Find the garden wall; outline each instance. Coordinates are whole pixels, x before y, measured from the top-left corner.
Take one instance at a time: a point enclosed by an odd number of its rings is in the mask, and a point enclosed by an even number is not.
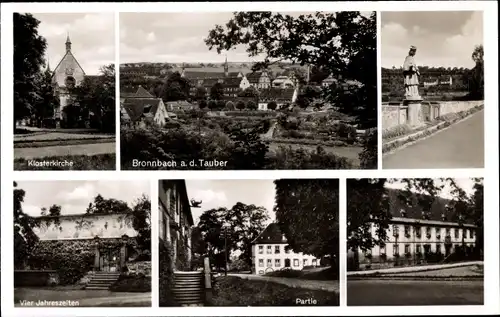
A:
[[[407,119],[407,106],[399,105],[392,105],[382,104],[382,126],[383,130],[385,130],[406,123]],[[440,107],[439,115],[442,116],[451,113],[457,113],[462,111],[466,111],[477,106],[484,104],[484,100],[476,100],[472,101],[439,101]]]

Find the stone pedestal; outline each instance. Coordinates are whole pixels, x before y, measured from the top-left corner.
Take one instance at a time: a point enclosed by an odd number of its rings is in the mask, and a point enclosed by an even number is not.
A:
[[[403,105],[407,106],[408,110],[407,123],[412,126],[419,126],[423,124],[422,115],[421,113],[422,109],[422,98],[419,96],[415,96],[413,97],[406,97],[405,101],[404,99],[403,101]]]

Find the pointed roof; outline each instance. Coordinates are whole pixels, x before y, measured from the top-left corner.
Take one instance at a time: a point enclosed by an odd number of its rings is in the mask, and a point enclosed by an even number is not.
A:
[[[280,229],[278,224],[276,223],[270,223],[252,242],[252,244],[288,244],[286,239],[283,239],[283,234]]]
[[[66,44],[71,44],[70,35],[69,37],[69,32],[67,32],[67,35]]]
[[[123,103],[123,107],[126,111],[131,121],[138,121],[142,116],[149,117],[154,117],[160,106],[163,100],[159,98],[131,98],[129,99],[125,99]]]
[[[78,61],[72,53],[71,50],[69,50],[67,49],[65,54],[54,69],[54,72],[52,76],[53,79],[56,74],[56,70],[57,71],[59,67],[65,59],[73,59],[73,61],[72,62],[76,64],[82,71],[84,76],[86,76],[84,69],[81,66]],[[68,32],[66,43],[66,45],[71,44],[69,37],[69,33]]]
[[[156,98],[144,88],[140,85],[136,92],[134,97],[139,98]]]

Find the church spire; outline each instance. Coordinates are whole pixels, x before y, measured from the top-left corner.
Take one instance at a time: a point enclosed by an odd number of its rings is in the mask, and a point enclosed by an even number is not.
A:
[[[68,32],[66,41],[65,46],[66,44],[66,52],[70,52],[71,50],[71,44],[72,44],[69,36],[69,32]]]
[[[224,68],[224,72],[226,77],[228,77],[229,73],[229,71],[227,59],[227,55],[226,53]]]
[[[48,56],[47,58],[47,66],[46,70],[47,72],[51,72],[50,66],[50,62]]]

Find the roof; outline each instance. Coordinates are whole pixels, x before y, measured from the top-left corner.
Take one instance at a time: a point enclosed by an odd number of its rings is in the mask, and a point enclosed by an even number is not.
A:
[[[224,79],[223,83],[222,83],[224,87],[235,87],[239,88],[242,80],[242,78],[234,77],[230,77],[228,78],[224,78]]]
[[[54,77],[56,73],[56,71],[63,61],[68,58],[72,58],[74,61],[82,71],[84,76],[86,75],[84,70],[79,63],[75,57],[72,53],[71,51],[66,51],[65,55],[63,57],[59,62],[55,68],[54,69],[52,77]]]
[[[158,108],[162,101],[162,99],[158,98],[130,98],[124,100],[123,105],[129,116],[131,121],[137,121],[143,116],[150,117],[148,116],[153,116],[157,113]]]
[[[262,71],[257,71],[259,72],[252,72],[246,75],[246,76],[249,81],[249,82],[254,83],[258,82],[261,77],[263,73]]]
[[[405,211],[404,218],[424,220],[424,215],[422,212],[422,208],[418,205],[417,200],[418,194],[414,193],[412,198],[413,202],[413,207],[408,207],[398,198],[398,194],[402,192],[401,190],[393,189],[387,189],[387,193],[389,197],[390,205],[390,210],[392,217],[402,217],[401,209]],[[445,206],[453,201],[448,199],[437,197],[432,206],[429,214],[427,220],[443,222],[443,214],[446,217],[444,221],[451,222],[456,222],[458,217],[455,213],[451,213],[446,211]],[[473,222],[465,220],[465,223],[469,224],[473,224]]]
[[[252,242],[252,244],[287,244],[287,239],[283,240],[283,235],[277,223],[270,223]]]
[[[189,70],[191,71],[184,71],[184,77],[192,80],[217,78],[218,79],[222,78],[227,78],[236,77],[241,73],[239,72],[228,72],[228,76],[226,77],[226,76],[225,72],[221,72],[219,71],[215,72],[201,71],[193,71]]]
[[[278,82],[278,83],[282,82],[280,83],[287,81],[291,81],[291,79],[287,76],[279,76],[275,78],[273,82],[273,83]]]
[[[151,98],[156,99],[156,97],[154,96],[141,86],[139,86],[137,90],[135,92],[125,91],[120,92],[120,98]]]
[[[292,88],[288,89],[284,89],[268,88],[270,89],[261,90],[259,95],[259,99],[264,100],[284,100],[291,101],[293,97],[294,93],[295,90]]]

